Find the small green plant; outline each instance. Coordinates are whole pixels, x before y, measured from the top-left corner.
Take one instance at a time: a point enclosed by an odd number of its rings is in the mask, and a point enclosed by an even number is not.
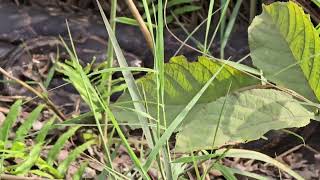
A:
[[[12,126],[17,119],[21,111],[23,101],[19,100],[12,105],[8,114],[4,122],[0,128],[1,132],[0,136],[1,160],[2,173],[7,173],[21,176],[30,173],[42,177],[54,179],[57,178],[64,178],[68,167],[81,153],[95,143],[95,140],[90,140],[79,146],[70,152],[69,156],[59,164],[55,164],[55,160],[68,139],[78,130],[80,126],[76,126],[71,128],[60,136],[48,153],[47,157],[42,157],[40,153],[48,142],[46,137],[49,131],[53,128],[53,124],[56,118],[57,117],[52,117],[42,128],[37,134],[35,138],[35,144],[31,145],[26,145],[25,140],[29,133],[34,122],[39,118],[40,114],[44,107],[44,105],[40,105],[32,111],[22,124],[19,126],[13,139],[9,139],[8,136],[9,131],[12,131]],[[7,165],[7,160],[19,162],[20,163]]]

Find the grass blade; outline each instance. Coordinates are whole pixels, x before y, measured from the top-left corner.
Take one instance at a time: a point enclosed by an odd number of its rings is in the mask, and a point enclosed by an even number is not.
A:
[[[76,126],[71,128],[61,136],[59,138],[52,148],[50,150],[48,153],[47,158],[47,163],[50,165],[52,165],[55,159],[58,155],[60,150],[64,147],[64,145],[69,138],[80,128],[80,126]]]
[[[29,172],[33,174],[38,176],[43,177],[50,179],[55,179],[55,177],[48,173],[44,172],[40,170],[30,170]]]
[[[273,165],[283,171],[287,173],[298,180],[302,180],[305,179],[298,174],[285,165],[270,157],[266,155],[255,151],[240,149],[229,149],[228,151],[224,151],[227,149],[221,149],[217,151],[216,152],[216,153],[221,155],[224,154],[224,158],[225,157],[242,158],[258,160],[261,161],[266,162]]]
[[[203,161],[218,157],[220,155],[216,154],[206,154],[208,155],[204,155],[192,157],[188,156],[186,157],[182,157],[173,161],[173,163],[189,163],[195,161]]]
[[[218,70],[211,78],[202,88],[193,98],[187,105],[177,116],[169,126],[158,141],[154,148],[152,150],[144,166],[144,169],[148,170],[159,151],[159,150],[170,137],[175,130],[181,123],[183,120],[187,115],[192,108],[200,98],[205,91],[220,72],[223,69],[224,65],[222,65]]]
[[[87,167],[88,163],[86,162],[84,163],[82,163],[80,167],[73,176],[72,179],[75,180],[81,180],[82,178],[82,176],[84,172],[86,167]]]
[[[59,173],[56,168],[49,165],[49,163],[48,165],[46,161],[40,158],[38,158],[37,162],[34,164],[39,168],[37,169],[41,169],[41,170],[49,173],[55,177],[61,179],[64,177],[64,176]]]
[[[72,59],[73,60],[71,66],[64,64],[59,63],[62,67],[62,73],[68,76],[70,82],[72,83],[86,103],[90,106],[91,112],[84,116],[85,117],[92,114],[98,128],[100,134],[102,138],[104,148],[107,149],[107,143],[104,137],[100,122],[101,118],[101,111],[106,112],[115,128],[123,143],[127,149],[128,153],[136,166],[138,167],[142,175],[148,179],[148,175],[144,170],[139,160],[136,156],[134,152],[127,141],[125,136],[122,131],[118,123],[115,119],[113,114],[105,103],[101,98],[96,90],[91,83],[89,78],[86,75],[83,69],[77,62],[76,58],[67,46],[66,47],[68,52],[71,53]],[[76,120],[80,119],[72,119],[71,122]],[[113,168],[108,168],[111,169]]]
[[[221,35],[223,34],[224,24],[223,24],[225,20],[225,16],[230,2],[230,0],[220,0],[222,1],[226,1],[222,4],[224,4],[223,8],[221,12],[221,15],[218,22],[217,27],[216,27],[214,32],[211,38],[209,45],[208,44],[207,49],[204,50],[205,53],[203,54],[206,54],[211,46],[215,38],[217,32],[220,26],[221,31]]]
[[[30,130],[33,124],[38,118],[40,115],[40,114],[44,107],[44,105],[40,105],[32,111],[28,116],[27,118],[18,129],[16,133],[16,137],[14,141],[23,141],[25,137]]]
[[[14,122],[15,122],[19,115],[21,111],[22,107],[22,100],[17,100],[10,108],[10,110],[2,125],[0,129],[0,141],[5,142],[6,142],[9,134],[9,130],[11,129]]]
[[[228,41],[230,35],[234,25],[241,5],[243,0],[238,0],[235,5],[235,7],[234,7],[228,23],[224,33],[223,34],[223,38],[221,43],[220,54],[220,58],[223,59],[224,57],[224,50]]]
[[[65,174],[67,170],[67,169],[72,162],[84,151],[89,148],[89,147],[95,143],[95,140],[92,140],[88,141],[74,149],[64,161],[59,165],[57,169],[60,174]]]
[[[38,159],[40,155],[40,151],[41,153],[43,143],[37,143],[36,145],[32,147],[32,149],[28,155],[26,160],[15,169],[14,174],[26,174],[36,162]]]
[[[208,37],[210,29],[211,21],[213,13],[214,0],[210,0],[209,8],[208,10],[208,14],[206,28],[205,40],[204,45],[204,53],[207,53]]]
[[[39,143],[40,143],[44,142],[45,138],[46,137],[48,133],[51,128],[52,125],[56,118],[56,116],[55,116],[51,118],[41,129],[38,134],[36,138],[36,142]]]
[[[245,171],[233,168],[230,168],[225,166],[226,169],[227,167],[227,169],[235,174],[238,174],[252,178],[260,180],[267,180],[270,178],[260,175],[258,175],[258,174]]]
[[[132,74],[130,71],[124,70],[122,71],[126,84],[128,85],[128,89],[134,103],[134,106],[137,110],[142,112],[146,112],[146,110],[143,104],[143,103],[140,102],[142,99]],[[119,45],[114,34],[106,16],[105,15],[103,10],[98,0],[95,2],[97,2],[101,15],[110,39],[114,48],[117,59],[120,66],[121,67],[128,67],[128,65]],[[146,118],[139,116],[138,117],[141,125],[145,136],[150,147],[153,147],[153,141],[151,135],[150,129],[148,128],[147,123],[148,122]]]
[[[233,175],[235,174],[226,167],[221,164],[217,163],[216,162],[213,166],[216,170],[220,171],[227,180],[237,180],[237,178]]]

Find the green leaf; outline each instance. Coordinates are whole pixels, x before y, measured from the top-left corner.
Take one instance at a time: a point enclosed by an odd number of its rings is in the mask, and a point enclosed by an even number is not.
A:
[[[26,144],[24,142],[20,141],[16,141],[14,142],[13,143],[11,149],[13,151],[24,152],[26,147]]]
[[[172,8],[175,6],[189,4],[193,2],[193,0],[170,0],[172,1],[168,1],[166,8],[170,10],[171,9],[177,10],[176,9],[178,8]],[[155,5],[154,7],[154,11],[150,11],[149,14],[149,15],[153,15],[156,11],[157,13],[158,7],[158,5]],[[142,17],[144,18],[142,19],[146,19],[147,17],[146,13],[144,13]]]
[[[203,57],[199,57],[198,62],[188,62],[185,57],[181,56],[171,58],[170,62],[165,64],[165,99],[166,119],[170,122],[175,118],[189,101],[193,98],[211,77],[221,68],[222,64],[216,60]],[[213,81],[213,82],[204,93],[196,104],[205,104],[213,101],[226,94],[231,81],[232,81],[231,92],[239,88],[251,85],[258,84],[257,80],[226,64],[225,66]],[[144,89],[146,97],[145,97],[148,102],[148,112],[154,117],[156,117],[157,108],[156,104],[157,100],[157,91],[155,87],[156,79],[155,74],[149,72],[145,77],[139,79],[137,84],[140,89]],[[130,96],[126,91],[119,99],[116,105],[124,107],[124,109],[114,109],[115,116],[121,121],[126,121],[137,125],[138,121],[135,113],[127,109],[133,108]]]
[[[310,16],[305,14],[302,8],[293,2],[289,1],[290,2],[276,2],[270,5],[263,7],[263,13],[255,18],[249,28],[249,43],[251,51],[251,55],[254,65],[263,70],[264,76],[269,80],[293,90],[313,101],[320,100],[320,87],[319,83],[320,75],[320,40],[319,35],[310,20]]]
[[[216,162],[213,166],[216,170],[220,171],[226,179],[231,180],[237,180],[237,179],[232,171],[231,171],[225,166],[221,164],[217,163]]]
[[[15,122],[19,115],[22,107],[22,100],[17,100],[10,108],[10,110],[2,125],[0,129],[0,141],[6,142],[7,138],[8,138],[9,132],[12,127],[13,123]]]
[[[39,170],[47,172],[55,176],[56,178],[61,179],[65,176],[63,175],[61,175],[56,169],[56,168],[50,165],[44,160],[40,158],[38,158],[37,162],[35,164],[39,169]]]
[[[37,143],[36,145],[32,147],[32,150],[31,150],[29,155],[24,162],[23,162],[15,169],[14,173],[17,174],[26,174],[36,162],[38,160],[40,153],[42,149],[42,144],[44,143]]]
[[[59,153],[59,152],[64,146],[66,142],[80,127],[81,126],[76,126],[71,128],[61,136],[50,150],[47,156],[47,163],[50,165],[52,165],[55,159]]]
[[[38,170],[30,170],[29,172],[38,176],[43,177],[50,179],[54,179],[56,178],[51,175],[51,174]]]
[[[51,127],[53,123],[56,118],[55,116],[51,118],[41,129],[38,134],[36,138],[36,142],[40,143],[44,142],[46,135],[47,137],[48,131],[53,127]]]
[[[139,24],[136,19],[131,18],[127,17],[116,17],[115,21],[119,23],[121,23],[135,26],[139,26]],[[154,24],[151,26],[156,27]],[[146,24],[147,26],[147,23]]]
[[[178,5],[182,5],[187,3],[191,3],[194,1],[192,0],[171,0],[170,2],[169,0],[166,7],[168,8]]]
[[[81,180],[82,178],[83,172],[84,174],[85,169],[88,165],[88,163],[86,162],[84,163],[82,163],[80,167],[73,176],[72,179],[75,180]]]
[[[176,8],[173,12],[174,14],[178,16],[179,15],[185,14],[187,13],[196,11],[202,8],[203,7],[191,5],[187,5],[182,7]]]
[[[40,105],[32,111],[27,118],[23,123],[18,129],[16,133],[16,137],[14,141],[23,141],[25,137],[29,131],[33,124],[35,120],[37,120],[40,115],[41,112],[44,107],[44,105]]]
[[[57,169],[60,174],[65,174],[65,173],[71,162],[73,162],[80,154],[91,146],[91,145],[95,143],[95,140],[89,140],[91,141],[86,142],[83,144],[74,149],[64,161],[59,165]]]
[[[293,127],[301,127],[308,124],[314,115],[310,112],[307,109],[291,96],[283,92],[271,89],[253,89],[242,92],[238,92],[231,94],[227,97],[223,97],[213,102],[207,104],[203,104],[196,107],[190,112],[191,116],[186,118],[194,119],[184,126],[181,132],[177,135],[176,144],[176,151],[187,152],[194,150],[208,149],[217,148],[225,145],[250,141],[258,139],[270,130],[274,129],[275,130]],[[220,124],[215,141],[213,135],[217,125],[220,115],[221,117]],[[224,108],[221,114],[220,114],[224,101],[225,103]]]

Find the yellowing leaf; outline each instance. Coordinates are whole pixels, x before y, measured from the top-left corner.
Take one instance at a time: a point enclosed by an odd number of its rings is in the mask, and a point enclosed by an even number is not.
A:
[[[277,2],[267,6],[264,6],[263,13],[255,18],[249,28],[249,43],[251,51],[251,55],[254,65],[263,70],[265,77],[269,80],[293,90],[314,101],[320,100],[320,40],[319,35],[311,23],[309,15],[306,15],[301,7],[291,1],[289,2]]]

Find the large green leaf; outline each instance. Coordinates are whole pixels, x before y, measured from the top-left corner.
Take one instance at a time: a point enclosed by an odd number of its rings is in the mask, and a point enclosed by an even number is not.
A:
[[[190,123],[186,124],[182,130],[177,136],[176,146],[176,150],[183,152],[194,150],[218,148],[224,145],[245,142],[258,139],[264,134],[270,130],[274,129],[274,130],[293,127],[301,127],[307,125],[314,114],[310,112],[307,109],[291,96],[283,92],[271,89],[253,89],[241,92],[237,92],[225,97],[220,98],[213,102],[206,104],[199,105],[192,110],[192,116],[187,117],[193,119]],[[219,119],[220,117],[220,123],[217,132],[216,138],[214,141],[214,134],[218,124]],[[222,113],[220,112],[223,107]]]
[[[316,31],[310,20],[310,17],[304,13],[303,9],[293,2],[277,2],[263,7],[263,13],[255,18],[249,28],[249,43],[251,51],[251,55],[254,65],[263,70],[265,77],[270,80],[278,84],[294,90],[309,99],[315,101],[320,99],[320,88],[319,84],[320,80],[320,40],[319,35]]]
[[[222,64],[215,60],[204,57],[199,57],[198,62],[188,62],[182,55],[171,59],[169,63],[165,64],[165,102],[166,118],[168,122],[172,121],[188,103],[199,91],[210,78],[221,68]],[[231,85],[231,91],[247,86],[257,84],[257,80],[242,72],[227,65],[226,64],[223,68],[213,81],[213,82],[198,101],[197,104],[206,104],[215,100],[223,96],[227,93],[230,83]],[[157,100],[156,77],[153,73],[149,73],[144,77],[138,80],[138,86],[144,94],[148,105],[148,110],[152,117],[156,117],[157,108],[156,104]],[[121,108],[114,110],[115,115],[119,121],[126,121],[130,123],[138,123],[136,112],[131,111],[127,108],[133,108],[130,96],[126,91],[116,103],[121,104]],[[129,102],[126,104],[122,103]]]

